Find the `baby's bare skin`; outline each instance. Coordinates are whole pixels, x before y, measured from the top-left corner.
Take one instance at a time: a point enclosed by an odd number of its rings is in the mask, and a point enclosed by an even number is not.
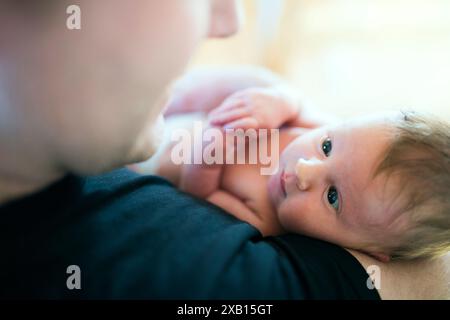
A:
[[[284,228],[279,223],[275,209],[268,193],[268,181],[270,176],[261,174],[261,168],[266,167],[260,163],[250,165],[248,159],[249,152],[247,144],[246,156],[246,164],[225,164],[217,166],[212,170],[221,171],[211,175],[211,179],[218,179],[216,187],[202,197],[229,212],[238,218],[255,226],[265,236],[281,234],[285,232]],[[189,164],[176,165],[171,159],[171,153],[175,143],[166,143],[163,151],[157,159],[158,163],[155,169],[156,174],[164,177],[182,189],[188,189],[182,181],[182,177],[184,169],[195,167],[195,165]],[[277,163],[279,155],[290,142],[310,129],[298,128],[284,128],[279,131],[279,143],[278,154],[272,156],[272,161]],[[171,127],[171,122],[178,122],[177,128],[180,128],[180,123],[184,123],[184,128],[190,131],[194,135],[192,124],[196,121],[203,121],[205,127],[209,126],[205,116],[197,114],[180,116],[184,119],[180,122],[177,115],[168,117],[167,122],[168,127]],[[198,180],[211,173],[207,168],[197,166],[196,172],[190,172],[186,179]],[[261,137],[259,143],[267,143],[267,139]]]

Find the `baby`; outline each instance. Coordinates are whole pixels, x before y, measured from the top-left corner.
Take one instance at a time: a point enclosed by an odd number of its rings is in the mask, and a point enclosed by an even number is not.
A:
[[[279,168],[273,175],[261,175],[261,164],[174,164],[171,158],[174,141],[164,143],[157,157],[152,160],[155,173],[165,177],[183,190],[213,203],[240,219],[254,225],[265,237],[290,232],[303,234],[367,253],[382,261],[431,257],[447,253],[450,247],[450,126],[431,117],[411,112],[393,113],[356,118],[342,123],[334,123],[311,113],[298,103],[298,99],[290,88],[274,75],[264,70],[250,68],[243,70],[220,70],[190,74],[176,84],[173,97],[166,112],[166,122],[179,129],[181,116],[191,128],[194,119],[200,119],[210,127],[225,129],[280,129],[278,134],[279,152],[274,156]],[[263,143],[273,143],[271,139],[260,138]],[[224,153],[231,146],[224,146]],[[192,153],[205,151],[201,148]]]

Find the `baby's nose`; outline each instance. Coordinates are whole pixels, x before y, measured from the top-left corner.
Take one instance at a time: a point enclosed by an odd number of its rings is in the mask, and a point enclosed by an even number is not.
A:
[[[321,169],[322,165],[322,161],[315,158],[307,159],[300,158],[297,163],[295,168],[298,182],[297,183],[298,188],[302,191],[306,191],[313,186],[314,182],[320,179]]]

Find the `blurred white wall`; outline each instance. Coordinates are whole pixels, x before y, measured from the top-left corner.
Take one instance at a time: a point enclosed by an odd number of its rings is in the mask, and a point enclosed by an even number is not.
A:
[[[262,64],[280,73],[297,86],[313,104],[322,110],[332,112],[343,117],[370,112],[376,110],[408,108],[432,112],[450,120],[450,0],[245,0],[247,22],[241,34],[229,40],[211,41],[204,45],[194,60],[193,65],[214,64],[237,64],[241,63]]]

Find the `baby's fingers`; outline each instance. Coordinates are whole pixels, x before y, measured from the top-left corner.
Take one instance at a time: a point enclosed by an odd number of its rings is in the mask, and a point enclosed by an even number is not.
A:
[[[235,120],[249,116],[249,111],[245,108],[237,108],[235,109],[227,110],[220,112],[212,114],[212,113],[208,116],[210,124],[213,125],[221,125],[235,121]]]
[[[226,99],[219,105],[219,106],[210,111],[210,115],[212,115],[223,112],[227,110],[230,110],[243,107],[245,106],[245,104],[243,100],[237,97],[230,97]]]
[[[257,119],[253,117],[244,117],[225,124],[224,127],[226,129],[238,129],[238,128],[246,130],[247,129],[252,129],[250,128],[257,129],[259,125],[259,124]]]

